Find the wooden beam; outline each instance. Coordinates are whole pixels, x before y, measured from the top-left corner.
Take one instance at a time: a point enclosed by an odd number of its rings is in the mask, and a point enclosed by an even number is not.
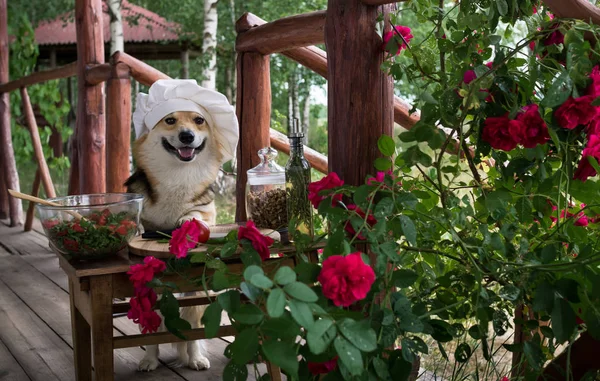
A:
[[[85,85],[86,66],[104,63],[104,52],[102,16],[102,0],[76,0],[75,5],[75,14],[78,58],[77,62],[78,94],[76,129],[79,175],[79,191],[83,193],[104,193],[106,189],[105,176],[106,169],[105,142],[106,123],[105,118],[103,84]]]
[[[9,196],[7,191],[8,187],[6,186],[6,182],[4,176],[4,168],[2,159],[0,156],[0,220],[8,218],[9,214]]]
[[[113,55],[110,60],[111,64],[114,65],[118,63],[123,63],[129,66],[133,78],[139,82],[147,86],[150,86],[159,79],[170,79],[170,77],[149,65],[131,56],[126,53],[117,51]]]
[[[324,174],[328,174],[328,160],[326,156],[304,145],[304,155],[307,160],[310,164],[312,168]],[[289,154],[290,148],[288,137],[284,134],[274,129],[270,129],[270,143],[272,147],[279,151]]]
[[[591,20],[594,24],[600,25],[600,8],[586,0],[542,0],[552,11],[557,16],[563,18],[573,18],[585,21]]]
[[[255,166],[260,162],[257,152],[262,148],[269,146],[270,142],[271,92],[270,73],[270,63],[269,56],[264,56],[258,53],[250,52],[239,53],[237,60],[238,89],[237,93],[236,112],[238,118],[240,131],[237,155],[236,206],[236,222],[246,221],[245,192],[247,176],[246,171]]]
[[[204,339],[206,338],[205,329],[203,328],[196,328],[198,329],[186,330],[181,332],[186,339],[185,341],[175,336],[169,332],[162,332],[150,334],[142,334],[114,337],[113,340],[113,348],[117,349],[140,346],[160,344]],[[237,331],[235,330],[233,326],[221,326],[218,331],[216,337],[222,337],[235,335]]]
[[[20,192],[19,179],[14,154],[12,142],[10,110],[10,98],[8,92],[0,92],[0,168],[3,172],[3,176],[5,189],[9,188]],[[7,15],[7,0],[0,0],[0,84],[5,83],[9,81],[9,53]],[[10,226],[15,226],[21,224],[22,218],[22,201],[13,197],[9,197],[9,210]]]
[[[58,79],[71,77],[76,75],[77,69],[77,62],[73,62],[73,63],[53,69],[36,72],[29,75],[10,82],[0,84],[0,93],[13,91],[23,87],[27,87],[36,84]]]
[[[366,176],[375,172],[373,164],[376,158],[381,156],[376,143],[382,134],[393,135],[394,107],[393,83],[391,78],[380,69],[385,56],[381,48],[381,39],[373,27],[379,15],[379,8],[364,5],[360,0],[328,0],[325,41],[328,53],[328,144],[329,171],[337,173],[348,185],[358,185],[364,183]],[[391,6],[379,7],[386,17],[390,10]]]
[[[268,54],[279,52],[295,48],[319,44],[324,43],[325,11],[318,11],[284,18],[255,27],[237,35],[236,48],[237,52],[253,51]]]
[[[596,340],[590,335],[589,330],[581,334],[571,345],[570,349],[564,351],[557,357],[552,360],[545,368],[542,375],[538,379],[538,381],[561,381],[566,379],[565,374],[570,371],[572,380],[581,380],[588,371],[600,370],[600,365],[597,360],[600,347],[600,341]]]
[[[54,186],[52,181],[47,163],[45,159],[42,145],[37,124],[35,119],[35,115],[26,88],[21,88],[20,92],[21,94],[23,111],[29,131],[31,136],[35,159],[37,163],[39,173],[45,192],[47,198],[52,198],[56,197]]]
[[[107,151],[107,163],[106,182],[107,192],[126,192],[125,182],[130,175],[130,164],[129,160],[130,154],[131,126],[131,83],[129,67],[123,63],[118,63],[112,66],[111,76],[107,83],[107,127],[106,131]]]
[[[111,74],[111,65],[106,63],[102,64],[92,65],[86,67],[85,77],[86,85],[97,85],[108,80]]]
[[[236,21],[235,26],[236,33],[241,33],[246,31],[254,27],[266,24],[266,21],[255,15],[251,13],[246,12]]]
[[[26,213],[26,217],[24,227],[24,232],[28,232],[32,230],[32,226],[35,215],[35,202],[29,202],[28,208]],[[38,197],[41,180],[40,169],[38,168],[35,175],[34,181],[32,187],[31,196]]]

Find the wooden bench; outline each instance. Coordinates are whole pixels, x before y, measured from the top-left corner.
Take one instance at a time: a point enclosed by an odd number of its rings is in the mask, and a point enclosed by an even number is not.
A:
[[[125,250],[111,258],[91,261],[70,261],[58,252],[60,266],[69,278],[69,285],[73,343],[76,380],[81,381],[92,380],[92,357],[94,365],[93,370],[95,381],[112,381],[114,376],[113,353],[115,349],[183,341],[169,332],[162,332],[129,336],[113,337],[113,315],[128,311],[129,302],[113,301],[134,296],[134,291],[126,273],[132,264],[142,263],[144,259]],[[195,291],[203,291],[202,286],[194,286],[177,275],[166,274],[162,281],[174,282],[182,292]],[[266,273],[280,265],[296,266],[296,257],[272,258],[263,263]],[[204,296],[180,298],[180,306],[205,305],[211,303],[204,292]],[[242,275],[244,266],[239,258],[233,258],[225,262],[229,272]],[[188,340],[204,339],[205,335],[203,327],[182,332]],[[220,326],[217,337],[233,336],[237,333],[232,325]],[[273,381],[281,380],[281,373],[278,367],[267,362],[267,369]],[[294,253],[296,248],[289,245],[282,248],[273,249],[273,253]],[[191,269],[186,275],[191,276],[202,274],[204,266],[200,265]],[[310,261],[317,262],[317,252],[306,253]],[[206,269],[206,274],[211,274],[214,270]]]

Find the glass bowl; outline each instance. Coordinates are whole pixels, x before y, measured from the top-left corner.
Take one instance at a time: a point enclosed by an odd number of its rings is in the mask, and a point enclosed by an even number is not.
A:
[[[53,248],[70,259],[95,259],[113,255],[124,249],[132,238],[137,235],[142,206],[143,196],[139,194],[129,193],[106,193],[100,194],[77,195],[47,199],[61,206],[36,205],[43,228]],[[83,219],[77,219],[73,214],[83,215]]]

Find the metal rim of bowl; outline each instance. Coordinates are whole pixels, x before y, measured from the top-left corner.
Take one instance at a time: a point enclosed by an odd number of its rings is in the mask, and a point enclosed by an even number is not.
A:
[[[119,205],[129,203],[133,201],[140,201],[143,199],[143,195],[136,193],[96,193],[92,194],[88,194],[72,195],[68,196],[58,197],[47,199],[47,201],[51,202],[55,202],[69,198],[81,196],[86,196],[91,197],[95,196],[124,195],[131,195],[132,197],[124,200],[99,204],[92,204],[71,206],[67,205],[53,206],[48,205],[36,204],[36,207],[41,209],[48,210],[55,210],[59,211],[64,210],[68,210],[87,209],[101,207],[107,207]]]

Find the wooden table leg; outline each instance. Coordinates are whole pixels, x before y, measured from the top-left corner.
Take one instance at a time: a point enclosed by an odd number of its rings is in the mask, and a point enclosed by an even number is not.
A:
[[[90,277],[90,288],[92,316],[92,330],[93,352],[95,381],[114,381],[113,336],[112,299],[112,275],[100,275]]]
[[[71,315],[73,346],[76,381],[92,381],[91,373],[92,369],[91,362],[91,335],[90,326],[75,305],[74,292],[74,282],[69,278],[69,287]]]
[[[267,373],[269,374],[272,381],[282,381],[282,377],[280,368],[272,363],[267,361],[266,364],[267,369]]]

